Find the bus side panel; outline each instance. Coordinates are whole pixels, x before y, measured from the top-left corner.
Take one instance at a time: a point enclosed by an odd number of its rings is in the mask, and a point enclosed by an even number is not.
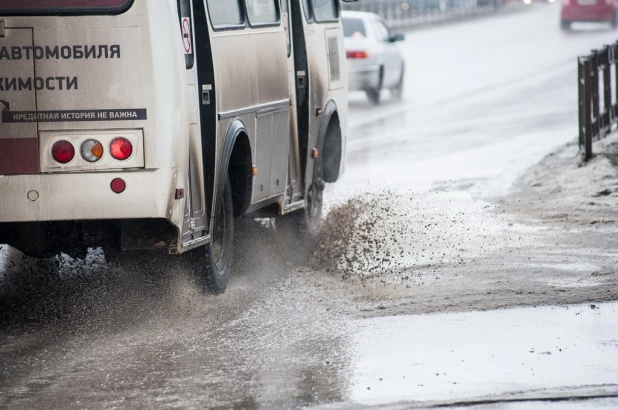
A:
[[[246,29],[242,31],[232,31],[216,32],[211,36],[216,82],[219,90],[226,90],[217,94],[217,106],[219,115],[240,117],[250,133],[249,138],[252,144],[252,155],[258,173],[254,179],[252,204],[282,193],[285,189],[285,182],[276,177],[274,182],[275,192],[271,191],[271,172],[274,160],[276,169],[287,169],[288,159],[287,155],[273,157],[273,142],[279,143],[283,137],[289,138],[289,93],[287,50],[284,29],[280,27]],[[217,142],[219,155],[227,133],[226,121],[220,121]],[[274,113],[268,110],[278,104],[284,106],[277,109],[285,111],[285,115]],[[275,141],[273,132],[284,132],[281,136],[277,135]],[[220,164],[219,156],[215,163]],[[254,133],[249,130],[255,128]]]

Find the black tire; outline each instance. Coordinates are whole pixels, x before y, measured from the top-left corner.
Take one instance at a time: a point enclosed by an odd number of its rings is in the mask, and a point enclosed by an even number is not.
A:
[[[342,155],[342,138],[339,118],[338,115],[332,117],[330,121],[326,132],[324,145],[321,149],[323,154],[321,158],[322,162],[320,165],[322,170],[322,176],[325,183],[336,183],[340,176],[340,172]]]
[[[571,28],[571,23],[570,21],[566,21],[562,20],[560,24],[561,29],[564,31],[569,31]]]
[[[305,199],[306,205],[304,208],[284,216],[281,221],[299,236],[302,241],[311,241],[317,238],[319,232],[320,222],[322,217],[323,203],[323,193],[325,186],[323,175],[323,163],[321,157],[316,164],[314,177],[314,181],[309,189]]]
[[[368,97],[373,104],[378,105],[380,104],[381,100],[381,91],[383,87],[384,70],[381,66],[379,73],[378,84],[376,89],[371,89],[366,91]]]
[[[291,225],[292,229],[299,235],[302,240],[313,240],[317,237],[322,216],[324,183],[321,181],[321,188],[319,183],[314,183],[310,189],[306,199],[307,204],[305,208],[284,216],[285,222]]]
[[[200,287],[205,293],[218,294],[224,293],[227,288],[232,268],[234,233],[234,225],[233,204],[231,184],[228,178],[225,184],[222,200],[219,202],[214,222],[214,241],[202,248],[196,250],[190,253],[193,258],[192,265],[192,269],[198,280]]]
[[[396,86],[391,89],[392,98],[398,101],[402,99],[403,97],[403,93],[405,74],[405,65],[402,65],[400,78]]]

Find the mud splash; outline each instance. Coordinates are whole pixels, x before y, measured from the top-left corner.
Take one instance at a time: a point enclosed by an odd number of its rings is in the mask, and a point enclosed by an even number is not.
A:
[[[502,237],[509,223],[499,216],[495,206],[475,199],[467,192],[460,190],[443,189],[420,194],[411,192],[404,193],[390,190],[357,196],[338,206],[334,206],[324,221],[311,261],[313,268],[339,275],[344,279],[355,277],[365,280],[374,279],[391,284],[416,284],[427,273],[431,273],[432,277],[474,261],[479,256],[505,247],[519,245],[522,238],[514,233],[506,238]]]
[[[370,194],[368,198],[354,198],[333,209],[326,218],[320,232],[318,245],[312,256],[312,264],[317,268],[333,272],[341,272],[344,276],[353,275],[364,277],[403,267],[400,256],[406,252],[399,242],[403,239],[408,239],[408,227],[397,222],[408,215],[404,212],[396,210],[392,203],[380,195]],[[395,196],[394,192],[387,192],[385,196],[390,197]]]

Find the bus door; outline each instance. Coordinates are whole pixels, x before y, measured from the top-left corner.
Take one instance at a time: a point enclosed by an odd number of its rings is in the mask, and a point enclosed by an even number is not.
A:
[[[308,137],[308,79],[307,74],[308,68],[302,21],[302,10],[298,0],[281,0],[282,12],[282,20],[286,33],[286,40],[288,56],[288,73],[290,88],[290,97],[293,108],[290,113],[290,140],[288,181],[288,188],[284,212],[293,211],[304,196],[303,185],[303,177],[305,172]]]
[[[9,26],[5,28],[5,21],[0,17],[0,154],[0,175],[15,174],[30,174],[39,172],[38,126],[36,118],[36,91],[33,58],[23,58],[24,50],[33,50],[33,29],[25,28],[14,29]]]
[[[205,6],[203,1],[179,0],[180,30],[187,72],[189,108],[189,155],[189,199],[186,207],[183,234],[183,246],[186,250],[203,244],[209,237],[214,196],[216,152],[216,137],[217,121],[214,73],[210,37]]]
[[[307,81],[309,85],[308,106],[309,129],[308,146],[305,157],[308,162],[305,178],[306,189],[309,188],[314,179],[315,159],[312,154],[315,149],[320,155],[323,147],[318,146],[322,141],[318,141],[318,137],[322,123],[322,111],[329,100],[335,96],[345,96],[345,74],[341,72],[342,65],[345,58],[343,44],[343,37],[339,18],[340,8],[338,0],[299,0],[304,10],[303,22],[308,71]]]
[[[181,38],[185,60],[188,90],[189,132],[189,185],[186,193],[187,197],[183,230],[183,243],[186,247],[199,246],[206,240],[209,230],[210,214],[207,209],[207,197],[212,198],[212,182],[207,186],[206,180],[214,181],[214,170],[209,167],[204,167],[203,155],[205,147],[210,153],[209,144],[214,140],[214,136],[203,135],[202,131],[210,117],[214,116],[214,103],[211,99],[213,84],[207,73],[209,57],[205,62],[203,55],[209,56],[209,48],[205,47],[196,50],[196,46],[202,46],[204,39],[199,35],[203,35],[197,27],[195,34],[193,28],[203,24],[202,29],[206,26],[206,16],[202,6],[196,5],[196,12],[192,13],[191,0],[178,0],[178,7]],[[196,34],[201,41],[196,43]],[[196,56],[201,59],[196,65]]]

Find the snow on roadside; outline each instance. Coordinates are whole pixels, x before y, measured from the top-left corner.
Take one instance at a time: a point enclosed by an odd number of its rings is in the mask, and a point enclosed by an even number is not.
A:
[[[504,199],[501,204],[507,207],[509,211],[518,214],[526,214],[545,220],[595,225],[612,225],[618,223],[618,132],[593,144],[594,158],[587,163],[583,162],[576,140],[549,155],[525,173],[518,183],[518,190]]]

